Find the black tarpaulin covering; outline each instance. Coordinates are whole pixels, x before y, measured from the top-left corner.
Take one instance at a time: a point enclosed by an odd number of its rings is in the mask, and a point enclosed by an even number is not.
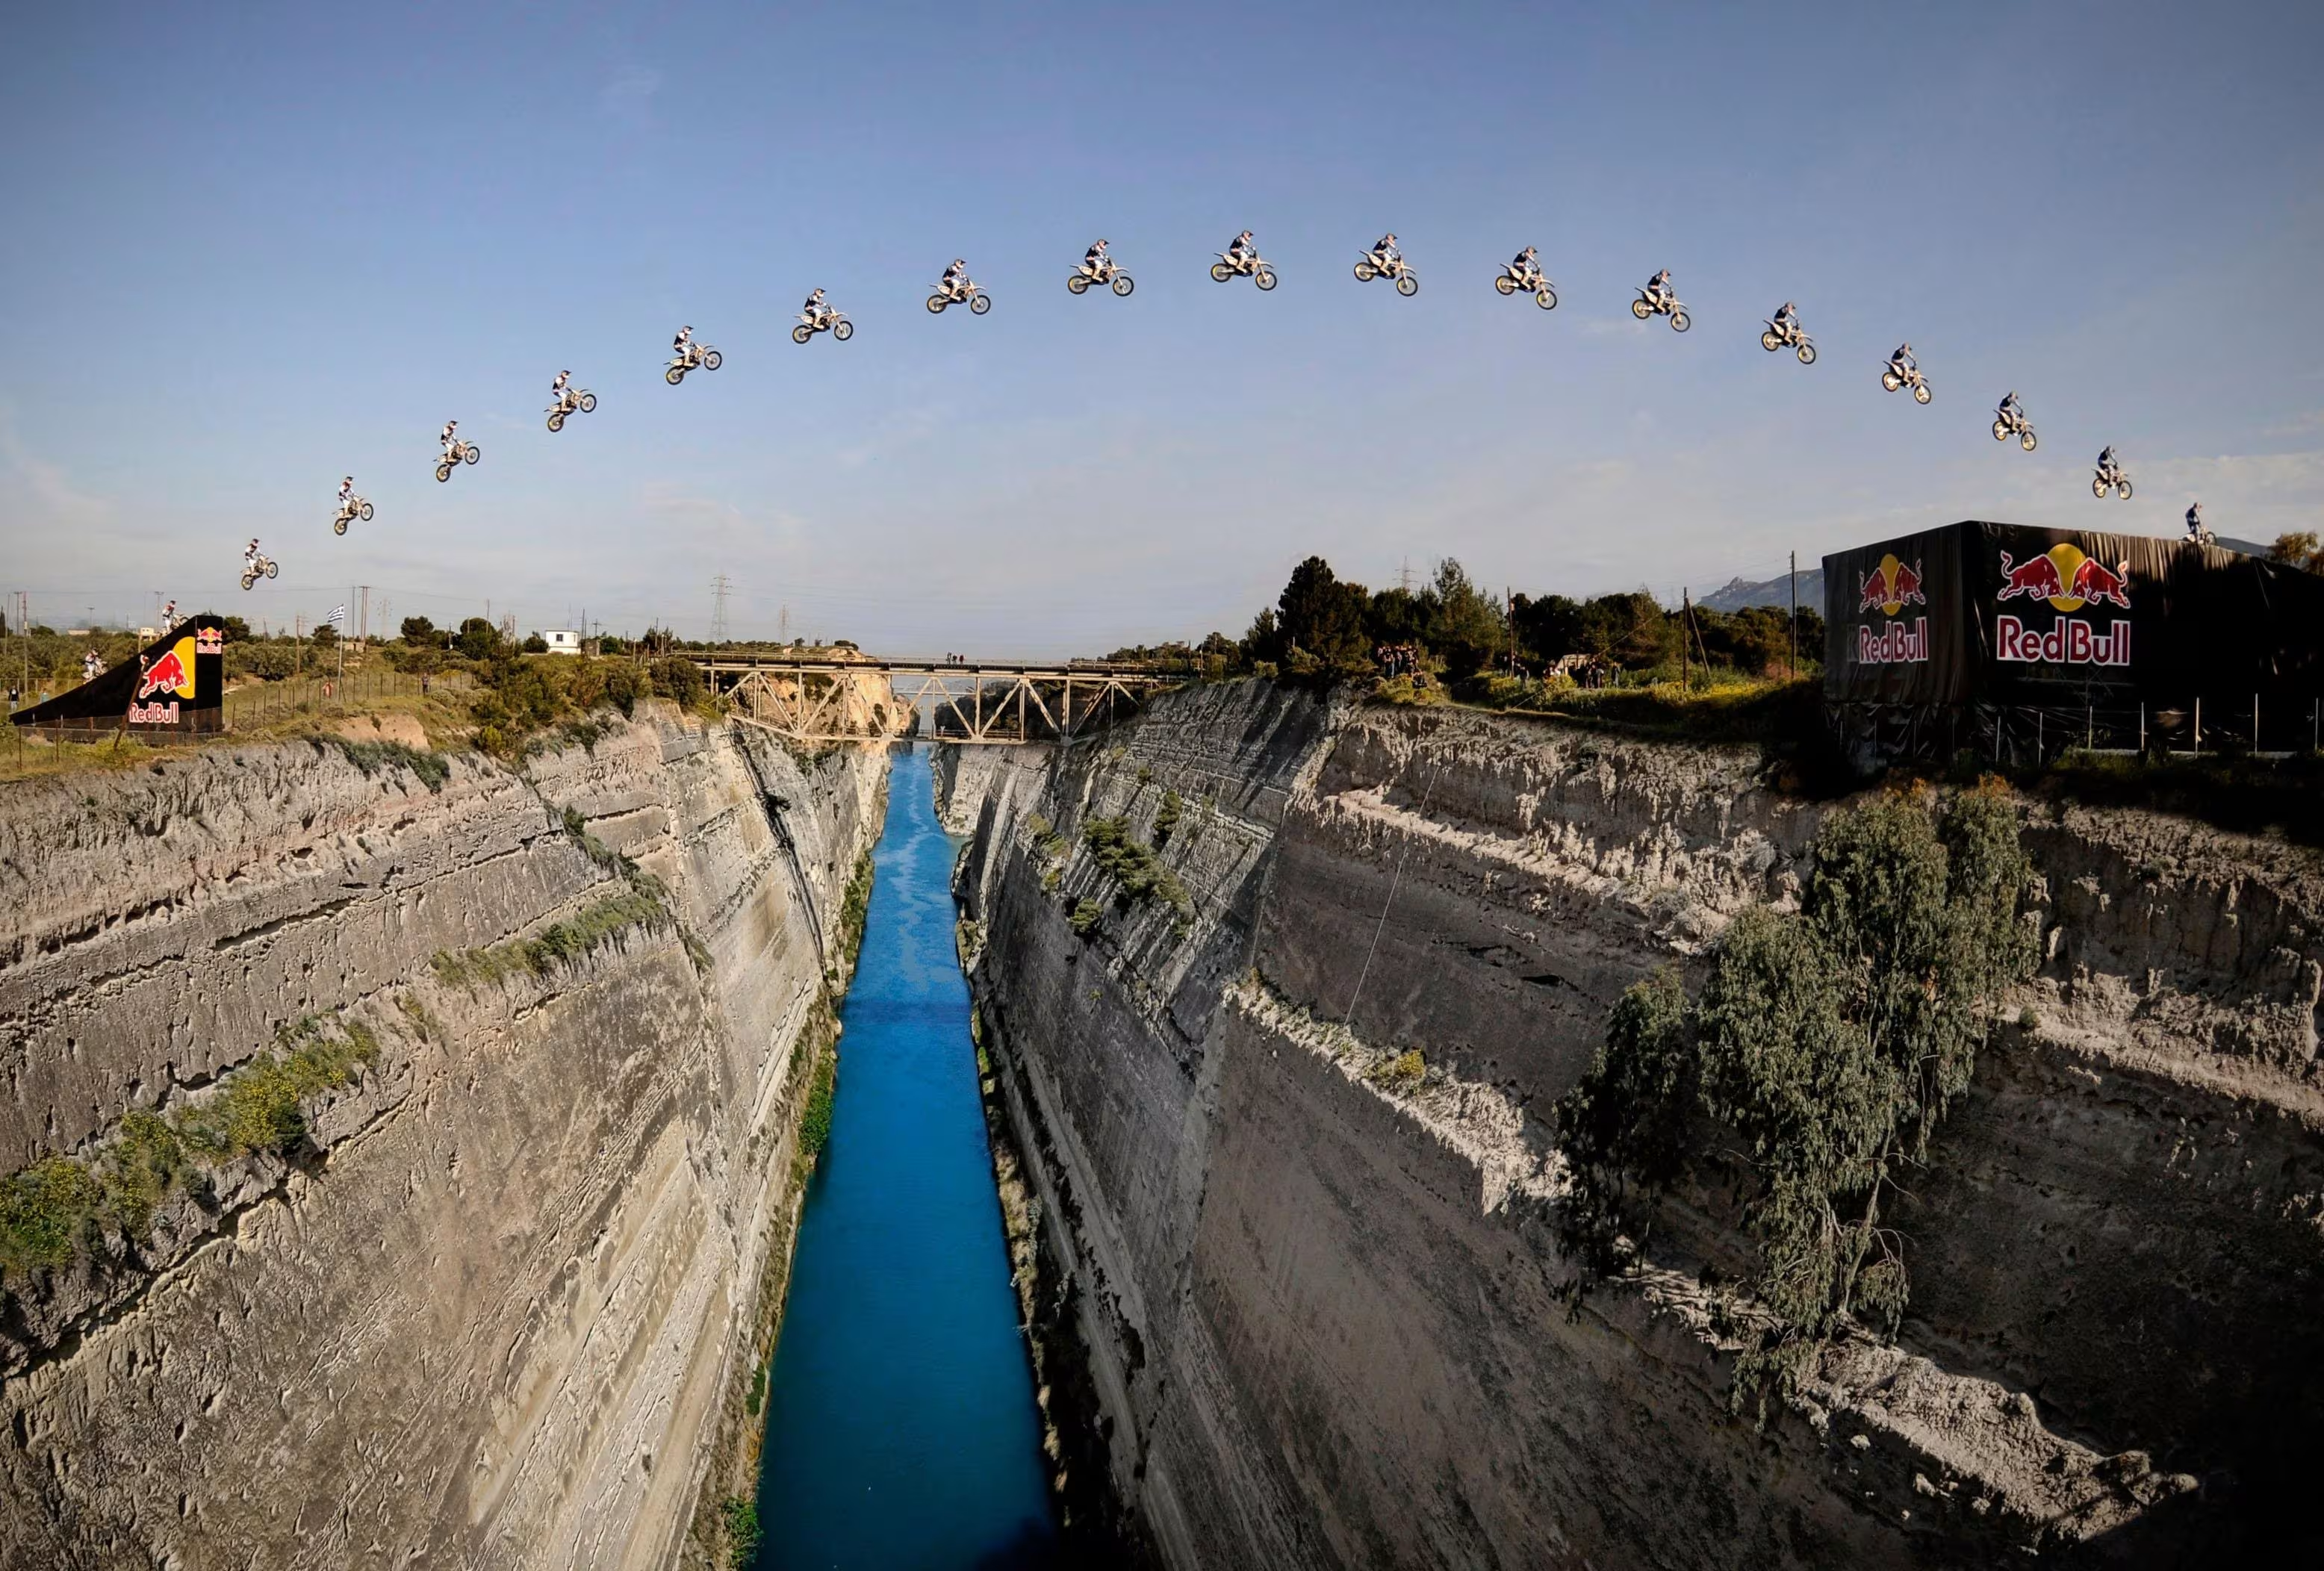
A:
[[[205,614],[181,622],[128,660],[44,703],[12,714],[14,723],[70,730],[113,730],[125,726],[133,733],[218,730],[222,727],[223,624],[218,616]]]

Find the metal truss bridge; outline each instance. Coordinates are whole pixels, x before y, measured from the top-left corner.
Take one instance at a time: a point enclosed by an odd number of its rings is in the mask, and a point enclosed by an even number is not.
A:
[[[1082,661],[1049,665],[942,660],[724,655],[696,658],[714,687],[728,696],[732,717],[793,741],[812,744],[888,740],[916,735],[964,743],[1001,745],[1073,740],[1135,712],[1153,692],[1182,683],[1185,675],[1149,666]]]

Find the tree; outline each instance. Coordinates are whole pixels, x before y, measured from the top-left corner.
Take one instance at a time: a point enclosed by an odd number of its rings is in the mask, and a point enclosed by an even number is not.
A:
[[[2319,545],[2319,534],[2311,530],[2279,535],[2271,547],[2268,554],[2270,558],[2313,572],[2324,572],[2324,545]]]
[[[1519,593],[1511,602],[1511,615],[1521,652],[1544,665],[1571,654],[1585,652],[1583,605],[1580,602],[1554,593],[1536,600]]]
[[[222,634],[225,640],[230,642],[246,642],[253,637],[246,619],[233,614],[221,618]]]
[[[455,641],[461,654],[473,660],[489,659],[501,650],[502,640],[499,631],[489,620],[480,617],[470,617],[464,620]]]
[[[1457,560],[1448,557],[1440,562],[1433,587],[1435,604],[1434,625],[1431,630],[1430,644],[1447,662],[1448,676],[1468,676],[1484,668],[1507,652],[1509,629],[1500,603],[1476,586]]]
[[[338,641],[338,633],[335,624],[327,621],[317,624],[310,636],[311,644],[318,650],[333,648]]]
[[[1364,614],[1370,597],[1361,585],[1339,581],[1324,559],[1312,555],[1295,569],[1279,599],[1277,626],[1284,646],[1284,659],[1291,662],[1294,651],[1305,652],[1324,679],[1364,673],[1370,669],[1370,652],[1364,637]]]
[[[525,639],[521,647],[525,654],[546,654],[549,648],[546,639],[536,629]]]
[[[399,630],[403,642],[415,646],[440,646],[443,639],[430,620],[423,615],[403,618]]]

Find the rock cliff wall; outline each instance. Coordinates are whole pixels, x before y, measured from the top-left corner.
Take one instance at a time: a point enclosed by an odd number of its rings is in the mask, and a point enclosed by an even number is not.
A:
[[[1078,1514],[1167,1566],[1981,1566],[2029,1552],[2158,1564],[2258,1533],[2316,1449],[2324,1121],[2316,1061],[2324,883],[2312,856],[2147,814],[2034,810],[2025,840],[2042,871],[2044,960],[1947,1127],[1908,1217],[1915,1299],[1899,1346],[1838,1348],[1803,1401],[1759,1431],[1727,1410],[1731,1360],[1696,1277],[1741,1262],[1741,1241],[1702,1214],[1678,1228],[1655,1269],[1567,1308],[1550,1221],[1558,1185],[1547,1109],[1588,1066],[1618,991],[1661,961],[1694,966],[1735,911],[1794,895],[1822,809],[1764,789],[1751,758],[1444,711],[1342,710],[1251,683],[1178,693],[1108,736],[1048,755],[967,755],[946,778],[947,813],[976,832],[959,875],[985,1046],[1038,1206],[1044,1335]],[[1118,818],[1176,883],[1089,840],[1092,821]]]
[[[0,1328],[0,1563],[12,1566],[668,1566],[678,1562],[716,1445],[731,1445],[766,1311],[761,1285],[788,1262],[796,1119],[840,958],[830,946],[845,885],[877,834],[885,753],[839,751],[806,765],[755,739],[661,713],[531,759],[523,770],[325,744],[213,750],[144,770],[8,786],[0,811],[0,1172],[126,1174],[166,1126],[184,1171],[155,1184],[149,1226],[93,1225],[63,1265],[9,1272]],[[249,1137],[271,1074],[334,1063],[290,1140]]]

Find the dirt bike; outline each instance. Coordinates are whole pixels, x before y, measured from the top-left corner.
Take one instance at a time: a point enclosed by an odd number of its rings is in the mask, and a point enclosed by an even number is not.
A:
[[[2016,435],[2023,451],[2035,451],[2037,438],[2029,420],[2021,413],[2013,414],[1997,410],[1991,427],[1996,441],[2006,441],[2011,435]]]
[[[1635,317],[1642,321],[1647,320],[1656,314],[1670,315],[1674,331],[1684,333],[1691,326],[1691,317],[1683,305],[1673,294],[1665,293],[1656,297],[1642,288],[1638,291],[1639,299],[1634,301],[1631,308]]]
[[[1398,257],[1384,265],[1377,259],[1377,253],[1367,253],[1355,263],[1354,275],[1360,282],[1368,282],[1378,277],[1392,278],[1397,293],[1406,297],[1416,295],[1418,286],[1416,274],[1402,258]]]
[[[665,381],[671,386],[679,385],[688,371],[696,369],[716,371],[723,363],[723,356],[716,349],[699,344],[689,344],[686,352],[674,357],[665,372]]]
[[[457,462],[475,464],[480,457],[480,450],[474,443],[462,443],[457,445],[440,459],[435,470],[435,477],[438,482],[447,482]]]
[[[973,314],[982,315],[991,310],[991,299],[982,289],[972,281],[964,280],[957,285],[947,284],[940,280],[926,302],[930,314],[940,314],[948,305],[965,302]]]
[[[1493,280],[1498,292],[1507,298],[1522,290],[1532,294],[1537,306],[1544,310],[1554,309],[1558,302],[1553,283],[1538,271],[1522,272],[1511,263]]]
[[[826,308],[819,313],[801,312],[799,323],[791,329],[791,337],[796,344],[807,345],[817,331],[829,331],[835,340],[844,342],[852,337],[854,330],[851,321],[835,309]]]
[[[374,506],[368,501],[358,496],[352,496],[340,508],[335,518],[334,533],[344,537],[351,521],[357,519],[369,523],[374,518]]]
[[[1134,280],[1109,259],[1096,273],[1084,267],[1069,275],[1065,284],[1070,293],[1079,296],[1085,293],[1094,284],[1106,284],[1116,296],[1128,297],[1134,290]]]
[[[262,555],[247,561],[240,577],[240,585],[244,592],[248,591],[259,578],[274,579],[278,574],[280,566],[272,559]]]
[[[1803,365],[1815,363],[1816,351],[1810,337],[1794,322],[1779,326],[1771,319],[1759,338],[1764,350],[1772,353],[1787,346],[1794,347],[1798,360]]]
[[[2110,491],[2117,491],[2121,500],[2129,501],[2134,493],[2132,484],[2119,465],[2110,464],[2098,467],[2095,472],[2092,485],[2094,499],[2104,500]]]
[[[1930,403],[1932,395],[1930,387],[1917,366],[1912,367],[1900,373],[1890,362],[1884,362],[1881,381],[1885,390],[1893,392],[1909,385],[1915,401],[1923,405]]]
[[[1240,259],[1221,252],[1218,262],[1210,266],[1209,273],[1214,281],[1224,284],[1236,276],[1246,275],[1251,277],[1258,289],[1263,291],[1274,289],[1277,281],[1275,271],[1254,253]]]
[[[548,408],[547,428],[552,432],[561,431],[568,415],[573,412],[591,413],[595,410],[597,402],[595,393],[584,390],[568,390],[561,398]]]

